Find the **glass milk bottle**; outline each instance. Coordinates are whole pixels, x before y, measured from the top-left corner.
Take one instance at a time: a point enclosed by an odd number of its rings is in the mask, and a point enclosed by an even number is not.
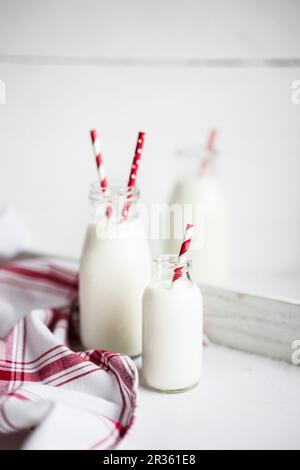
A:
[[[183,276],[173,284],[172,281],[173,273],[178,261],[178,256],[165,255],[154,261],[154,272],[152,280],[145,290],[143,297],[143,361],[142,372],[145,384],[150,388],[169,393],[181,392],[194,387],[200,380],[202,365],[203,315],[202,296],[198,285],[193,282],[190,275],[191,261],[186,261]]]
[[[226,286],[230,280],[230,269],[229,262],[230,258],[229,235],[230,218],[229,209],[216,171],[217,161],[216,153],[213,152],[207,165],[202,167],[201,171],[192,176],[183,177],[178,180],[174,188],[169,202],[171,209],[175,208],[171,222],[171,228],[170,239],[166,240],[166,251],[171,252],[177,252],[181,242],[181,234],[185,223],[185,212],[188,219],[199,228],[198,232],[192,243],[190,253],[193,260],[193,277],[196,282],[215,285]],[[187,152],[184,165],[192,169],[193,165],[192,156],[199,163],[201,155]],[[202,155],[202,158],[207,158],[207,155]]]
[[[92,217],[87,229],[80,265],[80,323],[81,337],[84,347],[88,349],[104,349],[125,354],[133,357],[141,354],[142,318],[142,295],[151,275],[151,258],[150,251],[144,230],[136,208],[138,193],[134,191],[130,193],[127,188],[116,186],[111,187],[109,191],[104,193],[99,187],[99,183],[94,183],[90,189],[90,200],[92,211]],[[126,201],[131,201],[127,219],[122,221],[122,214]]]

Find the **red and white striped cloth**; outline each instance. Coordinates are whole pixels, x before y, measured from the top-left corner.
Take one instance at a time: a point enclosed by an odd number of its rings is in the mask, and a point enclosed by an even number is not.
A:
[[[116,447],[132,426],[136,406],[138,378],[136,367],[130,359],[118,354],[100,350],[83,351],[79,346],[77,333],[78,313],[76,300],[78,291],[78,274],[44,259],[0,265],[0,433],[8,434],[30,429],[23,449],[107,449]]]

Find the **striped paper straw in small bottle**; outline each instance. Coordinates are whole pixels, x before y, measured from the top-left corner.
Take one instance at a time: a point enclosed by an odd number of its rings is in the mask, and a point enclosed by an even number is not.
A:
[[[142,154],[144,144],[145,136],[145,132],[139,132],[136,147],[134,156],[130,173],[128,184],[128,192],[132,191],[136,183],[139,166],[140,161]],[[122,211],[122,221],[128,220],[128,215],[132,202],[131,204],[130,197],[133,195],[129,195],[125,204]]]
[[[187,224],[185,232],[178,259],[178,263],[175,269],[174,269],[172,282],[173,284],[177,281],[183,276],[186,265],[188,253],[194,231],[194,225],[190,224]]]
[[[209,134],[206,146],[205,153],[205,157],[201,165],[199,174],[202,176],[206,173],[211,161],[211,159],[215,150],[215,146],[218,132],[217,129],[212,129]]]

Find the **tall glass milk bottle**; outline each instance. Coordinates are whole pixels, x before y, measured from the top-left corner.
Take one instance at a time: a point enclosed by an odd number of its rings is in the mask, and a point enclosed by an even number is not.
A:
[[[131,191],[118,185],[110,188],[109,192],[103,192],[97,182],[90,187],[90,200],[92,211],[92,216],[87,229],[80,265],[80,325],[81,337],[84,347],[88,349],[104,349],[125,354],[133,357],[141,354],[142,317],[142,295],[151,275],[151,257],[148,242],[136,207],[138,199],[138,194],[135,190]],[[128,216],[125,221],[122,215],[125,205],[129,200],[130,206]]]
[[[177,253],[181,243],[181,235],[186,222],[185,218],[193,223],[198,228],[197,233],[192,242],[190,253],[193,260],[193,279],[199,283],[223,286],[227,286],[230,280],[230,248],[229,244],[230,212],[217,173],[217,156],[215,152],[210,156],[208,165],[201,171],[192,176],[181,177],[175,185],[169,202],[171,210],[171,229],[170,238],[166,240],[166,252]],[[183,155],[185,166],[192,170],[196,159],[199,165],[201,155],[193,152]],[[207,154],[201,156],[207,159]]]
[[[180,392],[194,387],[200,381],[202,366],[203,320],[203,313],[202,296],[198,285],[192,281],[190,273],[191,261],[187,261],[184,267],[184,272],[181,278],[174,283],[172,281],[174,270],[178,262],[178,256],[163,255],[154,262],[154,270],[153,279],[146,288],[143,298],[143,361],[142,372],[146,385],[151,388],[168,393]]]

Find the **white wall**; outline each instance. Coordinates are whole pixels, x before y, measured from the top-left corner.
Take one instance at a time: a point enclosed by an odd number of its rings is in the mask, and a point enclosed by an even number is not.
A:
[[[300,78],[300,3],[296,0],[212,0],[208,2],[193,0],[86,0],[34,1],[0,0],[0,79],[6,82],[7,103],[0,106],[0,205],[14,205],[20,212],[36,236],[36,249],[78,256],[87,217],[87,185],[95,176],[88,132],[95,125],[101,132],[108,173],[115,178],[127,177],[137,131],[143,128],[148,134],[140,181],[145,201],[165,201],[175,178],[174,153],[180,145],[202,143],[209,128],[216,124],[221,130],[220,175],[232,207],[233,219],[234,273],[258,273],[261,279],[276,275],[285,276],[300,273],[300,188],[299,181],[300,159],[300,105],[291,105],[291,82]],[[296,59],[288,66],[287,59]]]

